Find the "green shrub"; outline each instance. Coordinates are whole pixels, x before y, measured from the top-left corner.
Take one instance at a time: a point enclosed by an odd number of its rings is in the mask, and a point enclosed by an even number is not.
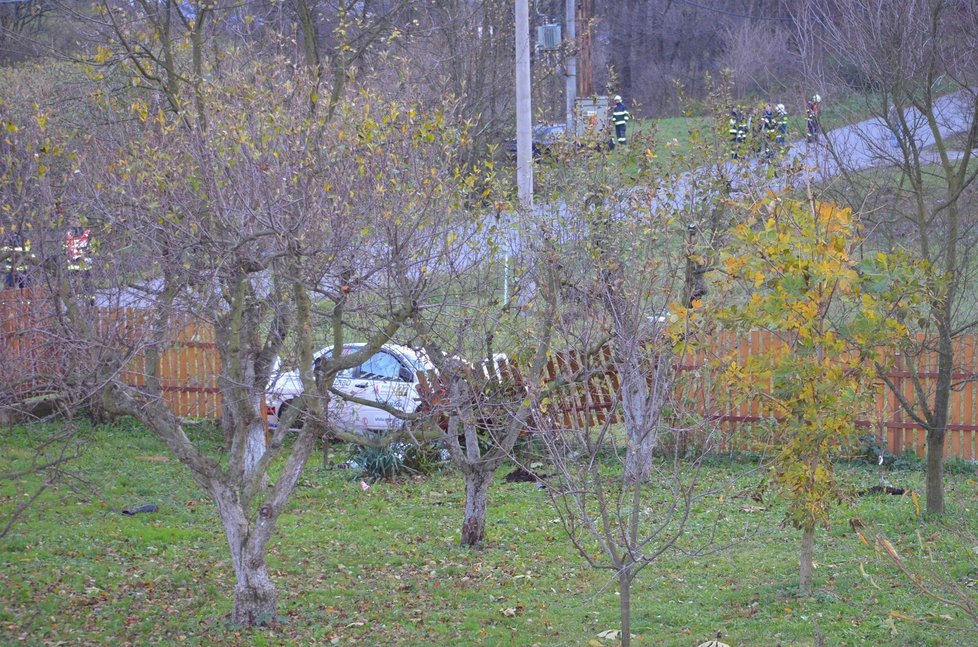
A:
[[[351,480],[360,479],[373,483],[383,480],[389,480],[406,472],[405,458],[407,445],[400,443],[393,443],[383,447],[364,447],[354,445],[351,450],[349,463],[354,469]]]
[[[412,473],[423,475],[429,475],[439,470],[446,460],[443,455],[444,451],[438,441],[419,444],[406,444],[404,450],[403,469]]]

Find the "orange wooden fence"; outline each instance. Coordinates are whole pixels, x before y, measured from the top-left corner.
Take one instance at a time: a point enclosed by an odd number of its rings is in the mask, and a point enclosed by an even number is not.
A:
[[[674,405],[676,409],[690,411],[710,420],[726,432],[720,435],[739,449],[750,447],[748,430],[774,418],[773,412],[763,406],[761,399],[753,399],[734,404],[718,396],[719,385],[710,378],[710,371],[704,370],[713,358],[732,357],[743,367],[749,359],[775,350],[781,343],[775,334],[765,331],[753,331],[744,337],[727,333],[711,339],[707,349],[675,359],[678,373]],[[946,456],[968,460],[978,460],[978,335],[958,337],[954,342],[955,367],[952,376],[953,388],[949,411],[945,450]],[[621,415],[615,395],[618,389],[618,377],[608,363],[611,351],[604,347],[598,357],[589,358],[588,363],[595,368],[585,385],[562,389],[555,400],[558,423],[568,428],[599,424],[610,418],[611,422],[620,421]],[[894,453],[913,452],[923,456],[926,446],[926,433],[903,409],[895,393],[881,382],[875,385],[873,396],[856,425],[884,439],[888,450]],[[931,350],[915,354],[913,370],[909,368],[908,358],[896,353],[887,377],[910,402],[916,402],[914,378],[918,379],[928,404],[932,399],[937,379],[937,353]],[[575,352],[557,352],[547,368],[545,380],[568,379],[580,372],[585,362],[583,355]],[[923,344],[924,338],[918,337],[917,344]]]
[[[0,290],[0,374],[6,376],[3,385],[21,394],[35,394],[44,389],[44,378],[62,370],[71,353],[87,352],[52,334],[42,319],[54,315],[38,305],[44,301],[28,290]],[[171,318],[171,329],[160,364],[163,393],[172,411],[179,416],[216,419],[221,415],[219,386],[220,362],[213,327],[187,316]],[[677,398],[722,427],[729,437],[744,437],[746,429],[771,416],[756,400],[736,405],[722,404],[707,371],[702,371],[710,358],[733,352],[742,364],[748,357],[770,351],[778,342],[772,333],[755,331],[741,338],[726,333],[713,339],[708,350],[677,359],[679,382]],[[950,405],[946,455],[968,460],[978,460],[978,336],[970,335],[955,339],[956,367],[952,377],[955,384]],[[567,427],[620,421],[620,409],[617,405],[618,377],[609,368],[610,350],[606,348],[586,362],[592,368],[585,383],[560,389],[552,399],[557,424]],[[877,386],[874,404],[858,424],[885,439],[888,449],[893,452],[925,452],[925,432],[902,410],[895,394],[881,384]],[[896,356],[889,377],[908,398],[914,400],[913,376],[918,377],[928,395],[936,386],[936,352],[918,355],[912,372],[905,357]],[[144,312],[136,309],[92,308],[106,338],[128,329],[128,336],[146,325]],[[586,360],[579,352],[554,352],[546,371],[546,381],[571,380],[581,375]],[[145,355],[138,353],[126,366],[122,378],[131,385],[145,385]]]
[[[52,301],[37,290],[1,290],[0,295],[0,373],[2,377],[0,406],[32,397],[56,394],[72,372],[75,379],[85,379],[85,369],[113,359],[105,355],[136,349],[131,358],[122,368],[121,377],[125,383],[135,386],[145,386],[147,376],[142,337],[148,324],[145,310],[134,308],[84,308],[99,338],[96,342],[81,343],[59,334],[58,318],[65,314],[56,312]],[[217,419],[221,412],[219,387],[220,361],[213,327],[188,315],[173,315],[159,362],[161,387],[164,399],[175,414],[182,417]]]
[[[754,331],[745,336],[722,334],[712,338],[707,348],[687,356],[674,358],[678,375],[671,405],[674,414],[688,412],[702,417],[723,430],[721,448],[750,449],[753,445],[753,432],[761,422],[774,420],[775,414],[758,398],[732,404],[717,391],[722,387],[706,367],[716,358],[734,358],[740,365],[746,365],[749,358],[767,354],[781,346],[774,333]],[[619,400],[619,379],[611,363],[611,349],[606,346],[590,357],[576,350],[555,351],[544,371],[543,381],[552,385],[558,381],[564,385],[553,390],[549,397],[548,411],[557,427],[578,429],[623,420]],[[966,336],[956,340],[954,349],[957,365],[953,373],[954,388],[950,405],[946,441],[946,456],[969,460],[978,459],[978,337]],[[926,446],[925,431],[907,415],[893,392],[881,382],[876,384],[865,408],[856,423],[859,427],[884,439],[888,450],[894,453],[913,452],[923,456]],[[887,376],[908,400],[915,403],[914,376],[918,378],[928,401],[932,398],[936,382],[936,352],[915,354],[915,371],[908,370],[906,358],[897,354]],[[432,375],[422,380],[422,392],[434,393],[437,389],[431,385]],[[770,438],[758,438],[763,443]]]

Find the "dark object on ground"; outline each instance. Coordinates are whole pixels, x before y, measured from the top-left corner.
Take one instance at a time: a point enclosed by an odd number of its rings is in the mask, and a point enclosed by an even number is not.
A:
[[[122,510],[122,514],[130,516],[140,513],[149,512],[158,512],[158,506],[154,504],[147,504],[136,508],[126,509]]]
[[[907,490],[903,488],[888,486],[881,486],[877,485],[865,490],[859,492],[859,496],[875,495],[879,494],[900,495],[906,494]]]
[[[754,501],[763,504],[764,500],[763,497],[767,487],[767,480],[763,477],[758,484],[752,487],[749,487],[739,492],[731,497],[735,499],[749,497]]]
[[[505,476],[505,481],[509,483],[528,482],[539,482],[548,479],[552,475],[538,475],[522,467],[518,467]]]

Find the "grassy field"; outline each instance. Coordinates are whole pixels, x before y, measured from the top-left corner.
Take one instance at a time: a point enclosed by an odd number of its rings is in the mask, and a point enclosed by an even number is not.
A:
[[[270,546],[270,567],[280,592],[280,623],[268,628],[245,630],[227,625],[233,581],[227,551],[213,506],[163,447],[136,425],[122,424],[84,431],[87,450],[73,468],[79,475],[44,493],[27,517],[0,544],[0,644],[143,644],[272,645],[299,644],[401,645],[612,645],[597,635],[616,626],[617,604],[613,576],[591,570],[569,546],[546,494],[532,484],[497,482],[490,494],[487,546],[474,551],[458,546],[464,488],[459,477],[448,470],[362,489],[346,470],[320,470],[318,456],[311,462]],[[920,518],[912,496],[857,497],[816,540],[816,594],[808,599],[796,598],[798,533],[780,527],[781,507],[769,494],[762,503],[733,494],[758,482],[750,463],[717,458],[707,467],[708,480],[730,479],[735,488],[699,506],[690,525],[693,538],[719,515],[721,539],[734,538],[748,525],[754,534],[718,555],[688,560],[671,553],[641,574],[634,587],[634,631],[639,645],[694,646],[721,631],[730,645],[815,645],[821,635],[825,645],[973,645],[976,637],[954,633],[946,625],[960,621],[953,610],[921,596],[852,531],[855,524],[865,533],[885,532],[903,554],[929,547],[955,583],[976,581],[974,547],[952,531],[968,524],[975,530],[974,513],[957,502],[974,503],[976,485],[973,467],[960,465],[949,476],[951,511],[946,525]],[[55,430],[51,426],[4,429],[1,473],[30,461],[32,443]],[[876,470],[852,464],[844,469],[846,482],[857,490],[877,483]],[[923,475],[916,465],[887,474],[892,483],[920,491]],[[0,491],[0,511],[8,513],[24,494],[6,481]],[[159,512],[124,517],[119,510],[147,503],[158,504]],[[219,434],[200,430],[197,442],[215,451]]]

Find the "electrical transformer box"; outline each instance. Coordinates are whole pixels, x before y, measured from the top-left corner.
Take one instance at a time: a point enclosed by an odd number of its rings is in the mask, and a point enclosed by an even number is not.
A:
[[[536,45],[539,50],[549,51],[558,49],[561,42],[561,26],[558,24],[546,24],[537,27],[537,40]]]
[[[577,99],[576,114],[576,122],[575,135],[581,138],[598,136],[610,128],[610,102],[608,96],[592,96]]]

